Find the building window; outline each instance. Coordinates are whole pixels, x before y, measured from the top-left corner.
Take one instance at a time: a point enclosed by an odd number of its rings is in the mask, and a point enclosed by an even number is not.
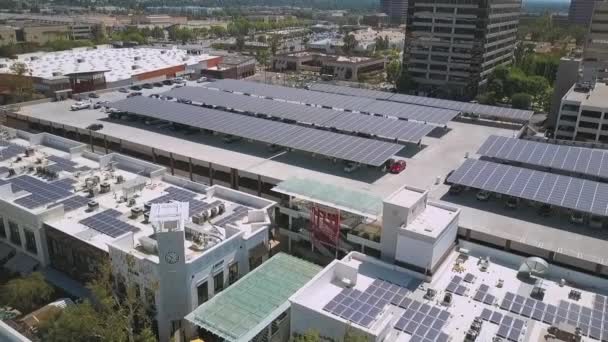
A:
[[[230,265],[229,266],[229,285],[231,285],[237,281],[239,277],[238,264],[239,263],[235,262]]]
[[[579,121],[579,127],[587,128],[598,129],[600,124],[591,122],[584,121]]]
[[[18,224],[14,222],[9,220],[9,223],[10,239],[13,244],[21,246],[21,238],[19,232]]]
[[[0,237],[5,239],[7,236],[7,234],[5,228],[4,218],[0,216]]]
[[[565,104],[562,106],[562,110],[576,112],[580,111],[579,110],[579,106],[577,105],[569,104]]]
[[[250,268],[248,269],[251,271],[258,267],[258,266],[262,264],[263,260],[263,257],[261,256],[251,256],[249,259]]]
[[[206,281],[198,286],[197,285],[198,305],[200,305],[204,303],[208,300],[208,282]]]
[[[224,273],[223,271],[215,275],[214,276],[214,293],[217,293],[222,291],[224,286]]]
[[[24,233],[26,241],[26,249],[30,252],[34,254],[37,254],[37,250],[35,234],[31,230],[25,229],[24,228]]]
[[[583,116],[591,118],[598,118],[598,119],[602,117],[602,113],[601,112],[586,110],[582,110],[581,112],[581,116]]]

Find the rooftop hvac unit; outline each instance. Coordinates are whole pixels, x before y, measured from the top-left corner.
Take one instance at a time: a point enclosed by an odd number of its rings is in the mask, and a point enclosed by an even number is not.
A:
[[[97,201],[93,200],[92,200],[87,203],[87,211],[93,211],[99,208],[99,203]]]
[[[110,183],[106,182],[104,182],[100,184],[100,193],[108,193],[110,191],[111,187]]]
[[[144,212],[142,208],[140,207],[135,207],[131,209],[131,218],[135,219],[136,218],[140,217]]]
[[[137,65],[132,65],[131,68],[133,70],[139,69],[141,68]]]
[[[145,202],[144,205],[144,210],[145,212],[149,212],[151,209],[151,207],[152,203],[150,202]]]
[[[192,221],[194,224],[198,224],[200,225],[204,224],[206,220],[205,217],[207,215],[203,216],[203,213],[202,213],[192,216]]]
[[[77,61],[77,63],[84,63],[85,61],[85,59],[83,58],[79,58],[75,61]]]

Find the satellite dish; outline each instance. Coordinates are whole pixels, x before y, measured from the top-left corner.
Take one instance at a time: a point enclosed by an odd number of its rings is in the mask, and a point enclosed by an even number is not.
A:
[[[537,257],[528,257],[522,264],[519,269],[519,273],[527,273],[531,275],[533,274],[538,275],[543,275],[548,271],[549,265],[544,259]]]

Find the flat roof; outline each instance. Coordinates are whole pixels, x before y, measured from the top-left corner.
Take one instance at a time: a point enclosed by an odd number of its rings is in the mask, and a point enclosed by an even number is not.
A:
[[[585,275],[549,264],[547,272],[540,276],[535,274],[529,280],[525,272],[519,273],[520,266],[525,263],[525,258],[498,250],[467,243],[468,255],[459,261],[460,253],[455,251],[448,256],[430,281],[423,280],[421,276],[412,272],[353,251],[342,259],[334,261],[289,300],[307,308],[318,315],[350,325],[367,332],[377,335],[387,327],[391,330],[384,339],[399,342],[420,341],[426,336],[445,334],[455,340],[463,340],[475,318],[482,317],[483,321],[477,341],[492,341],[497,334],[506,340],[512,329],[514,341],[540,341],[550,326],[571,321],[576,325],[583,326],[584,336],[599,333],[608,338],[608,331],[590,328],[595,325],[590,323],[592,316],[602,322],[608,319],[603,313],[608,280]],[[350,311],[342,311],[334,303],[340,303],[345,294],[353,298],[351,302],[362,310],[369,308],[355,303],[363,299],[354,298],[376,291],[374,295],[385,299],[375,306],[379,308],[368,312],[374,313],[368,327],[354,321],[359,315],[349,315]],[[346,274],[339,265],[357,270],[355,286],[346,287],[338,274]],[[544,290],[544,297],[540,300],[532,295],[536,278]],[[452,292],[452,302],[449,306],[441,305],[447,292]],[[426,298],[427,288],[437,291],[433,299]],[[486,271],[480,267],[486,258],[490,261]],[[580,291],[580,298],[570,297],[571,291]],[[511,324],[514,320],[522,321],[513,328]],[[456,292],[452,284],[462,287]],[[420,335],[422,339],[415,339],[413,335]],[[594,311],[600,308],[596,318]],[[566,285],[559,284],[563,278]],[[428,328],[418,330],[421,325]],[[508,326],[505,333],[503,326]],[[378,286],[383,290],[375,290]]]
[[[249,341],[265,328],[275,319],[289,308],[289,298],[320,271],[322,267],[283,253],[279,253],[272,257],[257,268],[197,308],[185,317],[190,322],[228,341]]]
[[[262,146],[244,142],[225,144],[219,138],[211,136],[192,136],[149,125],[107,120],[107,114],[99,110],[88,109],[70,112],[71,100],[20,106],[18,113],[33,121],[53,122],[55,127],[62,125],[77,128],[84,133],[87,126],[93,123],[102,123],[104,128],[92,134],[112,142],[130,142],[144,148],[152,148],[179,156],[189,157],[204,166],[209,162],[217,168],[236,168],[242,176],[260,175],[263,181],[275,184],[293,177],[314,180],[358,191],[367,191],[383,199],[405,184],[429,190],[429,199],[445,201],[461,209],[459,225],[477,234],[507,239],[526,245],[581,259],[608,265],[608,251],[605,247],[608,231],[573,224],[559,217],[540,217],[534,208],[521,207],[516,211],[506,208],[502,202],[496,201],[480,202],[473,196],[452,196],[448,194],[449,186],[440,182],[448,173],[461,165],[466,153],[474,154],[490,135],[511,137],[516,135],[515,129],[503,128],[452,121],[447,124],[448,129],[441,137],[429,136],[422,138],[422,149],[408,148],[397,157],[407,162],[407,168],[399,174],[382,173],[366,168],[361,168],[352,173],[344,173],[343,166],[325,159],[295,154],[279,154],[269,151]],[[125,98],[125,94],[117,92],[99,93],[101,101],[115,101]],[[169,85],[161,88],[141,90],[144,96],[169,90]],[[198,86],[197,82],[187,82],[191,86]],[[204,182],[206,178],[196,177]]]
[[[179,65],[190,65],[215,57],[206,54],[198,55],[188,55],[186,50],[178,49],[132,48],[116,48],[99,47],[92,49],[78,49],[55,52],[44,52],[19,55],[16,60],[6,59],[2,61],[7,66],[0,69],[0,73],[10,73],[10,66],[16,62],[21,62],[25,63],[33,76],[41,78],[53,78],[55,73],[62,75],[97,72],[103,71],[107,82],[114,82],[129,79],[135,75]]]
[[[189,239],[185,239],[186,259],[190,260],[204,254],[207,250],[240,231],[248,235],[257,230],[256,226],[266,222],[247,218],[250,211],[267,210],[274,202],[219,186],[209,187],[168,175],[165,168],[151,163],[118,154],[97,155],[86,151],[86,145],[46,133],[36,134],[15,131],[16,135],[0,142],[0,166],[0,186],[3,201],[35,215],[44,215],[44,222],[51,227],[104,251],[109,251],[108,244],[117,242],[129,234],[133,234],[130,247],[133,253],[140,253],[152,260],[158,260],[158,256],[146,250],[140,243],[140,239],[154,238],[154,228],[144,217],[143,213],[146,203],[161,203],[173,201],[188,202],[190,209],[185,228],[203,235],[213,236],[209,244],[201,245]],[[217,208],[222,203],[224,211],[200,223],[191,222],[190,218],[210,208]],[[13,146],[21,147],[21,150],[7,154],[3,152]],[[133,208],[141,208],[141,215],[133,216]],[[90,201],[96,202],[98,208],[90,209]],[[90,197],[89,188],[93,189],[94,197]],[[107,191],[101,191],[104,186],[108,187]],[[35,169],[42,167],[45,171]],[[13,170],[14,176],[8,171]]]
[[[573,85],[563,98],[563,100],[580,102],[582,105],[587,106],[602,108],[608,107],[608,85],[604,83],[597,82],[592,89],[587,92],[580,92],[574,90],[577,85]]]

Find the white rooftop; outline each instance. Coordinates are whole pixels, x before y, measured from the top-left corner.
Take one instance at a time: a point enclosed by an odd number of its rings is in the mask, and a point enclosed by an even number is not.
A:
[[[398,341],[404,342],[425,340],[412,337],[415,333],[398,329],[401,323],[418,319],[411,309],[414,301],[435,311],[447,311],[449,315],[437,333],[449,335],[452,341],[462,341],[475,318],[491,312],[499,323],[484,319],[477,341],[493,341],[505,316],[513,320],[521,320],[523,324],[519,338],[511,341],[543,341],[550,321],[555,324],[561,323],[561,313],[556,313],[554,319],[544,311],[542,315],[538,312],[532,317],[536,309],[550,306],[565,307],[580,311],[576,325],[581,326],[585,316],[597,307],[596,300],[603,301],[608,288],[608,280],[594,277],[551,264],[547,273],[539,277],[517,273],[525,258],[516,255],[478,245],[465,243],[466,255],[453,251],[432,279],[424,279],[421,275],[353,251],[341,260],[335,260],[289,299],[290,301],[311,311],[305,319],[314,322],[322,320],[330,322],[319,326],[328,327],[339,321],[342,327],[348,325],[374,336],[382,335],[386,342]],[[367,327],[344,318],[349,316],[350,311],[332,310],[330,303],[339,299],[338,294],[348,288],[369,294],[373,282],[377,284],[388,281],[392,289],[401,288],[402,297],[392,296]],[[463,289],[462,295],[453,293],[451,305],[442,304],[451,282],[458,280]],[[531,297],[537,279],[544,290],[544,297]],[[425,298],[428,288],[437,292],[433,298]],[[323,336],[331,336],[335,331],[318,331]],[[296,318],[295,329],[302,328],[301,320]],[[349,285],[343,281],[344,277],[356,280]],[[486,287],[485,296],[478,295],[478,290]],[[488,257],[490,261],[486,270],[482,267]],[[521,307],[513,307],[512,303],[522,301]],[[563,319],[566,323],[573,318],[567,314]],[[428,333],[439,325],[422,330]],[[427,324],[425,319],[420,319],[422,327]],[[590,334],[590,326],[582,330]]]
[[[17,60],[5,59],[0,62],[6,66],[0,69],[0,73],[10,73],[10,66],[16,62],[21,62],[25,63],[33,76],[47,79],[66,74],[96,72],[105,72],[106,83],[129,79],[135,75],[180,65],[192,65],[214,57],[206,54],[193,56],[187,54],[186,50],[177,49],[129,48],[123,48],[117,49],[103,46],[99,46],[95,49],[81,48],[64,51],[35,53],[19,55]]]
[[[176,215],[186,217],[186,230],[214,237],[203,242],[185,239],[187,260],[197,257],[213,246],[239,232],[243,232],[247,236],[270,223],[267,212],[274,202],[217,185],[209,187],[167,174],[165,167],[117,154],[110,154],[102,156],[85,151],[86,145],[44,133],[36,135],[10,129],[18,135],[11,138],[5,134],[3,142],[33,148],[28,157],[21,153],[0,162],[0,184],[23,176],[46,184],[51,182],[69,180],[72,184],[67,186],[69,194],[59,200],[31,208],[25,207],[18,200],[31,195],[26,191],[18,191],[13,187],[14,194],[0,186],[3,196],[1,200],[42,218],[46,224],[102,250],[108,251],[108,243],[118,242],[122,246],[131,246],[132,252],[145,254],[153,260],[158,257],[141,246],[140,239],[154,238],[155,229],[151,222],[153,217],[164,221]],[[82,221],[108,211],[117,212],[117,220],[133,231],[133,235],[128,231],[115,232],[111,235],[87,225]],[[53,168],[54,162],[48,158],[60,157],[72,164],[75,170],[59,171],[54,179],[48,179],[30,168],[45,165]],[[70,197],[80,197],[80,205],[71,209],[56,204]],[[195,223],[190,217],[204,211],[208,213],[210,218]],[[150,205],[150,220],[146,220],[144,212],[146,205]],[[191,205],[208,208],[186,212]],[[88,200],[95,201],[99,206],[93,209],[87,204]],[[159,203],[172,202],[164,205],[151,205],[155,200]],[[8,173],[9,168],[17,171],[12,177]],[[95,188],[93,198],[89,194],[89,188]],[[105,183],[109,188],[106,192],[100,189]],[[133,209],[141,210],[138,215],[133,215]],[[129,245],[125,241],[125,237],[132,241]],[[90,182],[100,183],[90,187]],[[101,217],[101,222],[108,219]],[[115,227],[119,224],[110,224]]]

